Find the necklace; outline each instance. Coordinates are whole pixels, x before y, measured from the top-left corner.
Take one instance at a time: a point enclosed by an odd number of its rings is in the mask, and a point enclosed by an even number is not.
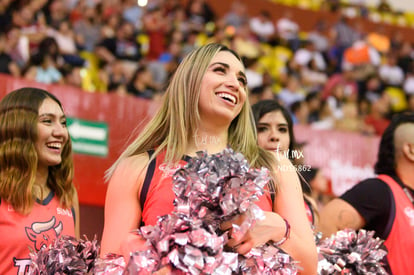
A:
[[[403,189],[405,193],[413,205],[414,205],[414,199],[410,191],[407,187],[404,186]]]

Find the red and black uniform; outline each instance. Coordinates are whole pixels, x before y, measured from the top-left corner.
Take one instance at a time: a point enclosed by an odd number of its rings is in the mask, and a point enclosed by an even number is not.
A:
[[[23,215],[15,211],[11,205],[2,199],[0,205],[0,234],[1,238],[0,247],[0,275],[6,275],[29,274],[30,259],[29,255],[30,251],[38,251],[41,247],[50,245],[56,238],[62,235],[66,235],[75,236],[75,222],[74,210],[62,208],[59,203],[59,200],[52,191],[43,202],[36,201],[31,212],[27,215]]]
[[[168,167],[164,161],[165,157],[165,152],[162,152],[149,164],[146,175],[140,195],[140,202],[143,209],[142,216],[142,222],[146,225],[155,225],[159,216],[170,214],[174,208],[173,202],[175,198],[175,195],[173,191],[173,185],[172,176],[176,170],[185,166],[189,158],[190,157],[184,157],[175,167]],[[266,194],[260,197],[256,204],[264,211],[272,211],[272,200],[268,191]]]
[[[363,229],[370,230],[374,230],[379,238],[384,239],[384,243],[388,250],[387,260],[389,267],[394,275],[399,275],[414,274],[414,236],[414,208],[413,204],[403,190],[404,185],[399,178],[395,176],[379,175],[378,177],[365,180],[356,185],[341,196],[341,198],[351,204],[360,214],[364,219],[366,224]],[[413,196],[414,190],[405,187]]]

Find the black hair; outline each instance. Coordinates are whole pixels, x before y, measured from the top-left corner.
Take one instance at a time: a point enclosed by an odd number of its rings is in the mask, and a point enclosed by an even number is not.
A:
[[[303,103],[305,102],[301,100],[296,100],[298,101],[293,102],[290,106],[291,113],[293,114],[301,108]]]
[[[300,173],[300,182],[304,193],[310,195],[312,191],[310,183],[316,176],[319,170],[320,169],[316,168],[313,167],[306,170],[306,169],[301,172]]]
[[[305,100],[307,102],[309,102],[314,99],[318,99],[319,97],[319,92],[315,91],[313,92],[311,92],[306,95]]]
[[[378,154],[377,161],[374,168],[376,174],[396,175],[395,167],[396,168],[395,156],[395,152],[394,135],[397,128],[401,125],[407,123],[414,123],[414,112],[405,112],[403,113],[395,114],[392,118],[390,123],[382,135],[379,148]]]

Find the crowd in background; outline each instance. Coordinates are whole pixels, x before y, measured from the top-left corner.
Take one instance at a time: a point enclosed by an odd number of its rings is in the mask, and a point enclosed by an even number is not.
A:
[[[232,48],[242,56],[245,64],[251,104],[263,99],[275,98],[290,111],[295,124],[305,124],[317,129],[333,129],[358,132],[369,135],[380,135],[389,123],[392,114],[408,110],[414,111],[414,52],[412,43],[403,39],[401,33],[396,32],[388,37],[380,25],[375,31],[366,32],[362,26],[343,16],[334,24],[328,24],[322,18],[310,32],[304,32],[288,10],[280,18],[273,18],[269,12],[264,10],[256,15],[250,16],[244,1],[233,1],[230,9],[221,16],[217,16],[206,0],[193,0],[184,5],[179,0],[150,0],[147,6],[139,7],[136,0],[0,0],[0,72],[48,84],[55,83],[76,86],[88,92],[115,93],[125,96],[135,96],[155,101],[162,95],[164,87],[182,57],[194,48],[212,42],[222,43]]]

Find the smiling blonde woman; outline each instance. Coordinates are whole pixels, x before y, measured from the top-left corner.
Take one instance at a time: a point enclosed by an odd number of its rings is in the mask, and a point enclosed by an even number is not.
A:
[[[166,90],[161,108],[141,133],[129,146],[109,170],[107,176],[109,183],[105,205],[105,220],[101,250],[101,256],[111,252],[128,256],[132,249],[138,248],[129,246],[135,237],[130,232],[142,225],[155,225],[158,216],[170,213],[173,209],[172,174],[175,168],[185,166],[187,158],[195,156],[197,151],[205,151],[209,154],[219,153],[229,146],[235,151],[243,154],[253,167],[266,167],[270,170],[274,180],[268,183],[268,190],[274,191],[275,199],[272,203],[271,191],[262,196],[258,204],[265,212],[266,219],[257,223],[241,240],[232,239],[227,245],[244,255],[253,248],[270,241],[279,242],[282,248],[301,264],[303,274],[316,274],[317,254],[310,225],[307,220],[299,180],[296,173],[277,171],[277,160],[275,155],[260,148],[257,144],[256,132],[247,95],[247,81],[244,67],[238,55],[227,47],[219,44],[208,44],[190,52],[179,65]],[[291,165],[290,161],[282,157],[280,161],[282,165]],[[291,228],[290,236],[287,235],[289,223]],[[223,224],[224,229],[232,224]]]

